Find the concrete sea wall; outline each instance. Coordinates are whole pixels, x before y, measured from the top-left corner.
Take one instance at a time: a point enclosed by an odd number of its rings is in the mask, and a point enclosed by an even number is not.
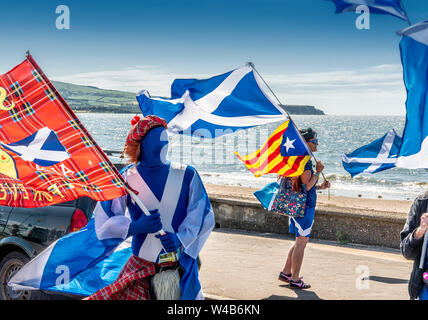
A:
[[[312,238],[317,239],[334,240],[340,243],[354,243],[395,248],[399,248],[400,244],[400,233],[405,223],[407,215],[403,213],[386,212],[371,210],[361,210],[342,207],[323,205],[318,205],[316,209],[315,220],[312,232]],[[269,212],[262,207],[258,202],[220,197],[210,196],[211,201],[215,214],[217,227],[239,229],[268,233],[285,234],[289,234],[288,229],[288,217],[286,217]]]

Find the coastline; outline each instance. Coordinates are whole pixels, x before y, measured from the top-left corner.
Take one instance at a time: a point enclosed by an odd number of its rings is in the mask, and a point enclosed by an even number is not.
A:
[[[407,215],[413,202],[409,200],[393,200],[377,199],[359,198],[340,196],[331,196],[329,200],[327,195],[322,194],[318,194],[317,207],[327,207],[346,208],[353,211],[382,212],[402,215],[403,213],[407,218]],[[253,193],[259,189],[239,186],[235,186],[211,184],[205,184],[207,192],[210,196],[217,198],[232,199],[259,203],[257,199],[254,197]]]

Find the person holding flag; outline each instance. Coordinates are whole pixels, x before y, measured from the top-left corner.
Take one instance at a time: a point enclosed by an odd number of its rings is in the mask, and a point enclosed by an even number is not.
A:
[[[166,121],[156,116],[148,116],[141,119],[137,117],[133,119],[133,127],[128,135],[124,152],[132,163],[122,173],[127,183],[138,192],[138,196],[151,212],[147,217],[129,195],[109,201],[99,203],[95,210],[95,227],[98,237],[104,241],[120,238],[125,239],[132,236],[132,254],[114,282],[89,296],[86,300],[146,300],[159,298],[158,290],[171,291],[165,293],[173,300],[186,300],[203,299],[196,260],[198,255],[214,226],[214,214],[202,182],[196,170],[190,166],[171,164],[166,161],[168,146],[167,126]],[[169,269],[171,275],[167,288],[155,287],[156,276]],[[163,228],[167,232],[163,234],[155,234]],[[152,283],[154,292],[149,290]]]
[[[303,174],[299,177],[301,184],[306,190],[307,194],[305,212],[304,217],[290,217],[289,224],[289,232],[296,235],[296,239],[294,244],[289,250],[286,262],[282,271],[279,276],[279,280],[289,283],[291,288],[304,289],[310,288],[309,284],[304,282],[299,276],[304,256],[304,251],[311,235],[312,228],[314,221],[317,197],[316,190],[321,190],[330,188],[330,182],[324,181],[321,185],[317,185],[320,175],[325,167],[321,161],[317,161],[315,173],[313,169],[312,161],[309,159],[305,166]],[[312,153],[317,151],[318,143],[317,133],[310,128],[300,131],[301,135],[306,141],[309,148]]]
[[[274,173],[278,175],[280,179],[300,179],[302,185],[307,191],[306,203],[304,217],[300,218],[294,217],[289,217],[289,232],[296,235],[295,244],[290,248],[285,266],[279,276],[279,280],[289,283],[291,288],[306,289],[311,286],[303,281],[299,276],[303,259],[304,251],[310,237],[315,214],[316,198],[316,190],[330,188],[330,182],[324,181],[320,186],[316,186],[320,175],[324,168],[322,162],[318,161],[316,165],[316,172],[313,171],[311,157],[317,151],[318,143],[317,133],[310,128],[299,132],[290,118],[289,120],[281,124],[271,135],[260,149],[248,155],[244,156],[235,153],[238,157],[253,174],[256,177]],[[270,210],[278,192],[271,192],[270,184],[263,189],[255,193],[256,196],[260,201],[264,207]]]

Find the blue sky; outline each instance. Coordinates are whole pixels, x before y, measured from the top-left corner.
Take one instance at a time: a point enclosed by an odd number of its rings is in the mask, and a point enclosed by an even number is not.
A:
[[[47,75],[52,79],[134,92],[147,88],[153,95],[169,96],[169,86],[175,77],[208,77],[225,72],[251,61],[271,85],[282,101],[289,104],[313,104],[331,114],[404,114],[405,91],[402,82],[402,72],[398,46],[400,39],[394,32],[407,26],[406,22],[391,16],[371,15],[370,30],[359,30],[355,27],[356,13],[334,14],[335,9],[332,2],[321,0],[198,0],[86,1],[44,1],[35,5],[26,0],[7,4],[1,8],[0,30],[4,30],[0,60],[0,72],[4,73],[23,60],[26,49],[30,50]],[[413,23],[428,19],[428,2],[417,0],[404,0],[408,14]],[[54,11],[58,5],[68,5],[71,13],[71,30],[58,30],[55,26],[57,15]]]

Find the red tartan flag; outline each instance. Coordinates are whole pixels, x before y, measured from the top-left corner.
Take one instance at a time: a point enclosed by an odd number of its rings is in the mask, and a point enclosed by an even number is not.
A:
[[[117,170],[91,136],[30,55],[28,55],[26,60],[7,73],[0,76],[0,205],[15,207],[40,207],[73,200],[83,196],[87,196],[98,201],[110,200],[126,194],[125,183]]]

